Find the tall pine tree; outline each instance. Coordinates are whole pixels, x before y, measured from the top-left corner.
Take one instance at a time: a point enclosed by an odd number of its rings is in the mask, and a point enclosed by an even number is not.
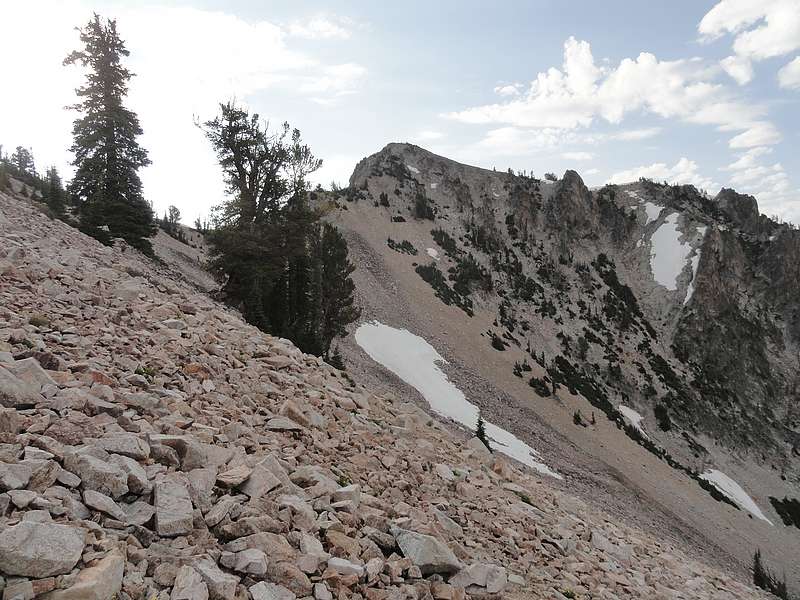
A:
[[[118,33],[115,20],[102,21],[96,13],[92,20],[79,31],[84,49],[72,52],[64,61],[65,65],[79,64],[88,69],[85,84],[75,90],[80,102],[72,107],[82,114],[73,124],[74,142],[70,149],[74,155],[75,175],[68,190],[78,204],[82,230],[107,243],[113,238],[120,237],[149,255],[153,253],[148,239],[155,231],[152,209],[143,196],[138,170],[150,163],[146,150],[138,144],[137,139],[142,132],[137,115],[123,105],[132,73],[121,64],[121,58],[130,55]]]

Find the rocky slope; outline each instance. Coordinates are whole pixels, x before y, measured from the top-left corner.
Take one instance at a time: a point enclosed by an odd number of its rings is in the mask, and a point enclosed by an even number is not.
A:
[[[712,546],[711,554],[731,556],[744,566],[757,548],[770,549],[774,566],[800,585],[798,529],[782,519],[775,501],[800,497],[797,378],[800,357],[798,275],[800,231],[760,216],[754,199],[725,189],[713,200],[689,186],[672,187],[647,181],[589,190],[572,170],[556,181],[469,167],[408,144],[392,144],[358,164],[346,191],[318,198],[345,233],[358,270],[354,273],[366,321],[374,320],[421,335],[447,359],[446,373],[483,413],[533,446],[566,478],[564,486],[658,531],[693,537],[690,547]],[[351,338],[345,346],[348,363],[375,387],[408,391],[410,386],[391,378]]]
[[[402,398],[375,394],[326,364],[243,323],[240,317],[122,244],[107,249],[59,221],[50,220],[26,201],[0,194],[0,582],[5,599],[219,599],[364,598],[369,599],[497,597],[510,598],[755,598],[763,596],[729,576],[691,559],[669,543],[624,524],[541,481],[538,476],[502,458]]]

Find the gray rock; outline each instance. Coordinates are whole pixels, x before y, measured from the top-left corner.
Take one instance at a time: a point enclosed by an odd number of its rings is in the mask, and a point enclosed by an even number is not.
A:
[[[86,451],[69,452],[65,455],[64,468],[78,476],[81,480],[85,489],[90,489],[117,498],[123,495],[129,491],[127,482],[128,478],[127,473],[119,466],[90,454]]]
[[[33,588],[33,583],[29,580],[24,579],[8,583],[3,590],[3,600],[31,600],[35,598],[36,594]]]
[[[8,493],[12,503],[18,508],[25,508],[33,502],[38,496],[36,492],[28,490],[10,490]]]
[[[364,574],[364,567],[342,558],[334,557],[328,558],[327,567],[342,575],[355,575],[361,578]]]
[[[253,469],[248,479],[238,488],[252,499],[259,498],[263,496],[273,489],[279,486],[281,482],[265,465],[258,463]]]
[[[185,330],[188,326],[185,321],[177,319],[167,319],[163,321],[162,320],[161,324],[170,329],[180,331]]]
[[[275,431],[300,431],[304,428],[296,422],[289,418],[284,416],[279,416],[268,420],[265,426],[268,430]]]
[[[110,453],[122,455],[140,461],[146,460],[150,454],[150,448],[146,441],[138,436],[130,433],[123,433],[101,438],[94,443]]]
[[[16,361],[13,363],[4,364],[4,367],[20,380],[32,386],[36,391],[40,391],[43,386],[48,385],[56,385],[54,380],[47,373],[36,359],[31,357]]]
[[[206,523],[209,527],[213,527],[220,523],[227,515],[232,508],[238,504],[236,500],[229,496],[223,496],[206,514],[204,518]]]
[[[55,591],[45,595],[42,600],[107,600],[115,597],[121,591],[125,564],[125,560],[120,551],[114,550],[99,561],[94,566],[81,570],[73,584],[68,588]]]
[[[125,518],[123,519],[127,524],[142,526],[149,521],[155,513],[155,508],[146,502],[140,500],[128,505],[123,505],[123,510],[125,513]]]
[[[293,495],[283,495],[278,498],[279,508],[289,508],[291,512],[291,524],[292,528],[302,531],[316,531],[319,527],[316,521],[316,513],[312,506],[301,498]]]
[[[433,513],[437,521],[437,522],[446,533],[452,536],[459,537],[463,535],[463,531],[462,527],[445,513],[433,507]]]
[[[193,526],[192,502],[186,486],[175,478],[166,478],[155,483],[154,492],[156,530],[159,535],[168,537],[186,534],[192,530]]]
[[[400,549],[405,557],[411,559],[412,563],[420,568],[423,575],[427,575],[435,573],[446,574],[457,572],[462,568],[462,564],[447,545],[431,536],[395,527],[392,527],[391,532],[394,536]]]
[[[141,495],[149,493],[152,489],[152,484],[149,480],[145,469],[135,460],[129,457],[118,454],[111,454],[109,462],[119,467],[127,476],[127,484],[130,492]]]
[[[335,502],[349,501],[354,509],[358,509],[360,501],[361,491],[361,486],[357,484],[352,484],[341,488],[340,488],[333,493],[332,500]]]
[[[188,565],[185,565],[180,568],[175,578],[170,600],[208,600],[209,596],[208,588],[200,574],[195,569]]]
[[[234,555],[233,570],[242,573],[257,575],[264,575],[267,571],[267,556],[262,550],[253,548],[244,550]]]
[[[592,546],[604,552],[608,555],[615,558],[620,561],[626,563],[631,560],[633,553],[633,547],[629,544],[616,544],[612,542],[598,529],[591,530],[591,542]]]
[[[250,593],[253,600],[296,600],[296,595],[285,587],[271,583],[265,582],[259,582],[249,588]]]
[[[260,532],[247,536],[242,537],[225,544],[224,549],[230,552],[238,552],[250,548],[257,548],[263,551],[266,555],[271,563],[283,561],[291,562],[295,560],[297,552],[282,535],[266,532]]]
[[[63,574],[71,571],[81,557],[85,543],[83,530],[65,525],[50,523],[39,523],[24,521],[0,531],[0,573],[40,578]]]
[[[29,465],[17,463],[0,463],[0,491],[7,491],[25,488],[30,480],[32,473],[32,469]]]
[[[191,566],[201,575],[208,588],[210,600],[233,600],[239,580],[236,576],[222,572],[214,560],[207,556],[194,560]]]
[[[205,512],[211,509],[213,501],[213,494],[214,486],[217,475],[217,469],[213,468],[199,468],[191,470],[187,475],[189,483],[189,491],[195,506],[202,511]]]
[[[15,408],[35,405],[40,402],[44,402],[44,397],[39,393],[39,389],[35,386],[21,380],[4,367],[0,367],[0,406],[11,408]],[[4,366],[9,366],[5,362]]]
[[[10,408],[0,408],[0,432],[6,432],[16,434],[23,430],[27,419],[21,415],[16,409]]]
[[[324,583],[315,583],[313,591],[314,597],[315,600],[333,600],[333,595]]]
[[[93,490],[85,490],[83,494],[83,501],[86,506],[104,513],[120,521],[126,521],[126,514],[114,500],[107,496]]]
[[[508,582],[507,572],[505,568],[500,566],[482,563],[474,563],[463,569],[447,581],[452,585],[465,588],[469,592],[475,593],[482,591],[492,594],[500,593],[504,590]],[[471,590],[472,587],[485,588],[482,590]]]

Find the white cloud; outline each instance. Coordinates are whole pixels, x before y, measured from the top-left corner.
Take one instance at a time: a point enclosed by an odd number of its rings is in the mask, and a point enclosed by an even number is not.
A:
[[[307,98],[336,99],[354,91],[365,70],[352,62],[337,66],[290,46],[287,30],[267,21],[247,21],[231,14],[188,7],[145,3],[115,10],[119,31],[132,55],[124,62],[137,76],[132,79],[126,104],[138,113],[144,132],[140,141],[149,152],[153,164],[141,172],[146,196],[161,213],[168,204],[176,204],[188,222],[223,198],[223,186],[215,156],[200,130],[194,126],[194,117],[209,118],[217,112],[217,103],[233,98],[245,103],[253,93],[267,89],[283,89]],[[40,163],[57,165],[68,174],[66,148],[71,144],[70,125],[76,114],[65,112],[62,107],[75,102],[74,89],[81,80],[80,68],[61,66],[65,55],[80,44],[73,27],[87,23],[93,10],[86,0],[45,0],[35,3],[19,1],[3,7],[3,19],[0,28],[0,56],[25,55],[25,61],[4,61],[3,74],[19,93],[0,94],[0,127],[5,143],[31,145]]]
[[[771,153],[773,149],[766,147],[754,147],[739,155],[739,158],[734,162],[723,168],[722,170],[733,171],[750,168],[757,164],[758,157]]]
[[[484,154],[494,156],[516,156],[547,149],[553,149],[575,138],[574,134],[556,128],[534,129],[526,129],[515,127],[504,127],[493,129],[488,131],[483,139],[469,147],[478,154]]]
[[[738,84],[743,85],[749,83],[753,77],[753,69],[751,61],[747,58],[739,56],[729,56],[719,62],[727,74],[733,78]]]
[[[703,18],[697,28],[703,39],[710,40],[716,39],[727,33],[735,35],[733,50],[738,56],[756,60],[760,60],[786,54],[800,48],[800,0],[720,0]]]
[[[333,39],[338,40],[345,40],[351,38],[351,31],[353,24],[352,20],[340,17],[332,17],[324,15],[317,15],[305,21],[295,21],[288,25],[287,30],[289,35],[306,39],[321,40]]]
[[[504,102],[474,107],[444,115],[464,123],[506,125],[524,128],[572,129],[590,126],[598,117],[615,124],[621,122],[629,113],[640,112],[701,124],[712,125],[723,131],[738,132],[736,147],[757,141],[761,144],[776,143],[781,138],[771,125],[764,120],[765,108],[739,101],[725,86],[712,82],[719,69],[710,67],[699,59],[660,61],[652,54],[643,52],[636,59],[624,58],[616,68],[600,68],[595,65],[589,44],[571,37],[564,43],[564,60],[562,70],[551,68],[538,74],[526,93]]]
[[[619,184],[636,181],[642,177],[658,181],[666,181],[671,184],[691,184],[699,189],[712,190],[717,190],[720,186],[712,180],[699,174],[697,163],[682,156],[671,168],[665,163],[654,163],[650,165],[641,166],[615,173],[609,178],[608,183]]]
[[[791,89],[800,89],[800,55],[779,70],[778,75],[779,84],[782,88]]]
[[[800,191],[792,190],[788,175],[780,163],[766,164],[760,162],[760,158],[772,154],[772,149],[765,147],[754,147],[738,155],[736,160],[721,170],[731,172],[730,179],[730,185],[735,186],[738,192],[751,194],[757,198],[761,212],[770,215],[777,215],[782,218],[797,223],[800,219]]]
[[[508,85],[498,86],[494,88],[494,92],[502,96],[517,96],[520,92],[520,84],[512,84]]]
[[[347,95],[353,93],[366,73],[365,68],[355,63],[346,63],[323,67],[320,73],[306,76],[298,87],[299,92],[307,94],[318,94],[323,93],[335,96]]]
[[[613,134],[609,137],[614,140],[631,141],[637,141],[657,136],[662,132],[662,128],[658,127],[651,127],[649,128],[645,128],[630,130],[624,130]]]
[[[585,171],[585,175],[590,176],[595,175],[600,173],[600,170],[596,168],[592,168]]]
[[[443,139],[444,135],[441,131],[427,130],[422,130],[415,134],[412,139],[419,141],[431,141]]]
[[[595,157],[592,153],[583,151],[575,151],[573,152],[565,152],[561,154],[561,157],[567,160],[576,161],[582,161],[591,160]]]
[[[730,140],[728,145],[732,148],[746,148],[776,144],[781,141],[782,137],[780,133],[774,125],[768,122],[759,121],[752,124],[750,128]]]

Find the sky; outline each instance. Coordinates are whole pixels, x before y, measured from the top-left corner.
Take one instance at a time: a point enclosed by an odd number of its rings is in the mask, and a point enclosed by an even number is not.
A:
[[[300,130],[324,165],[313,177],[314,183],[346,185],[356,163],[391,142],[410,142],[462,162],[488,168],[524,170],[539,175],[574,168],[590,187],[635,180],[642,176],[672,183],[690,183],[714,196],[723,186],[756,196],[762,213],[800,224],[800,7],[800,0],[676,0],[669,2],[528,0],[488,2],[478,0],[380,2],[341,0],[335,4],[316,1],[212,0],[2,0],[0,27],[0,142],[8,152],[18,144],[32,148],[40,171],[51,163],[70,177],[71,124],[77,115],[63,108],[75,102],[74,89],[84,77],[79,67],[62,67],[63,57],[80,46],[76,27],[86,24],[93,11],[116,20],[130,54],[125,64],[135,73],[126,105],[138,114],[145,133],[140,138],[153,163],[141,172],[145,193],[159,215],[171,204],[180,208],[185,224],[203,217],[225,197],[222,178],[212,150],[195,122],[213,118],[220,103],[235,98],[275,126],[285,121]]]

